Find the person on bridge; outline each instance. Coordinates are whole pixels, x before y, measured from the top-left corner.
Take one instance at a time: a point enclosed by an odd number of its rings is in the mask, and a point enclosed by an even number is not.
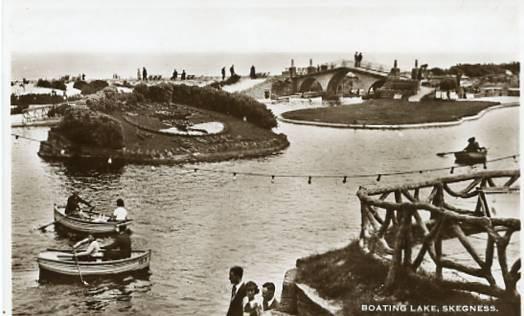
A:
[[[357,57],[358,61],[358,67],[361,67],[361,63],[363,58],[362,52],[358,53],[358,59]]]

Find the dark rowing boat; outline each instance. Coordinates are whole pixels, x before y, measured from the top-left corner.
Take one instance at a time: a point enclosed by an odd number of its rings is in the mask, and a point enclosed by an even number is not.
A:
[[[109,221],[107,216],[96,212],[91,212],[85,213],[89,216],[84,218],[71,216],[65,214],[65,207],[54,205],[54,215],[55,223],[65,228],[77,233],[99,235],[107,235],[115,233],[115,226],[127,226],[131,224],[132,220],[120,221]]]
[[[459,164],[464,164],[468,165],[473,164],[482,163],[486,162],[487,152],[486,148],[482,148],[478,151],[465,151],[455,152],[455,162]]]
[[[151,254],[151,250],[138,250],[132,251],[130,258],[116,260],[100,261],[78,261],[78,264],[70,255],[72,251],[60,250],[48,250],[39,254],[37,260],[40,271],[40,278],[43,279],[45,275],[58,275],[66,277],[79,277],[81,272],[82,276],[87,277],[117,276],[118,275],[138,273],[149,269]]]

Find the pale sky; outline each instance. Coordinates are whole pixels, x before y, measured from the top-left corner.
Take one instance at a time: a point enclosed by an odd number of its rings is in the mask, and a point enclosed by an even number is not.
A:
[[[9,18],[8,41],[10,51],[19,52],[265,52],[320,52],[324,51],[341,52],[353,51],[356,46],[363,51],[388,52],[475,53],[501,53],[518,55],[518,31],[519,15],[518,1],[508,0],[497,1],[483,0],[392,1],[388,0],[354,1],[324,0],[286,1],[235,1],[147,1],[117,0],[113,1],[95,0],[84,1],[68,0],[9,0],[6,12]]]

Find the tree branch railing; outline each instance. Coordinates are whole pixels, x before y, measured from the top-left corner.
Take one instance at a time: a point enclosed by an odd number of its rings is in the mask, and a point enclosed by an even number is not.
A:
[[[426,258],[435,264],[435,274],[437,282],[447,288],[471,291],[499,298],[513,300],[519,297],[516,284],[520,277],[521,258],[508,265],[507,248],[514,233],[520,231],[521,223],[519,218],[509,218],[493,217],[485,194],[490,191],[507,192],[519,190],[518,184],[520,176],[520,170],[506,170],[502,171],[488,171],[471,174],[446,177],[417,183],[369,189],[361,187],[357,193],[361,206],[361,230],[358,245],[365,251],[388,263],[388,271],[385,282],[385,288],[390,290],[394,288],[396,281],[405,273],[416,273]],[[443,240],[456,239],[471,259],[469,264],[450,259],[443,254]],[[484,279],[486,283],[481,282],[448,280],[443,277],[443,269],[455,271],[478,278]],[[485,232],[487,238],[483,255],[473,247],[468,236]],[[471,210],[452,205],[449,197],[455,200],[468,199],[476,199],[476,207]],[[495,251],[504,285],[499,285],[493,275],[494,269]],[[427,195],[422,191],[430,191]]]

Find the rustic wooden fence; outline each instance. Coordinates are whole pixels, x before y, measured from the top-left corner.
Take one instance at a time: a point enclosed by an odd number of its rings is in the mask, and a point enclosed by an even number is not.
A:
[[[509,266],[506,251],[514,232],[520,231],[520,220],[516,218],[493,217],[486,196],[486,192],[507,192],[518,190],[519,170],[508,171],[488,171],[448,177],[412,184],[392,186],[373,189],[360,188],[357,195],[361,203],[361,231],[358,243],[363,250],[388,263],[388,272],[385,282],[385,289],[394,289],[395,282],[405,274],[419,271],[423,260],[431,260],[436,267],[435,280],[444,287],[475,292],[509,300],[519,299],[516,284],[520,277],[520,257]],[[450,259],[443,255],[443,240],[452,239],[458,240],[472,260],[470,265]],[[443,277],[443,269],[448,269],[486,280],[477,283],[474,278],[466,278],[462,281]],[[476,250],[470,241],[471,235],[486,233],[486,244],[483,255]],[[476,206],[474,210],[464,209],[450,203],[451,199],[457,204],[463,199],[476,199]],[[503,280],[503,288],[499,285],[493,275],[495,250]]]

